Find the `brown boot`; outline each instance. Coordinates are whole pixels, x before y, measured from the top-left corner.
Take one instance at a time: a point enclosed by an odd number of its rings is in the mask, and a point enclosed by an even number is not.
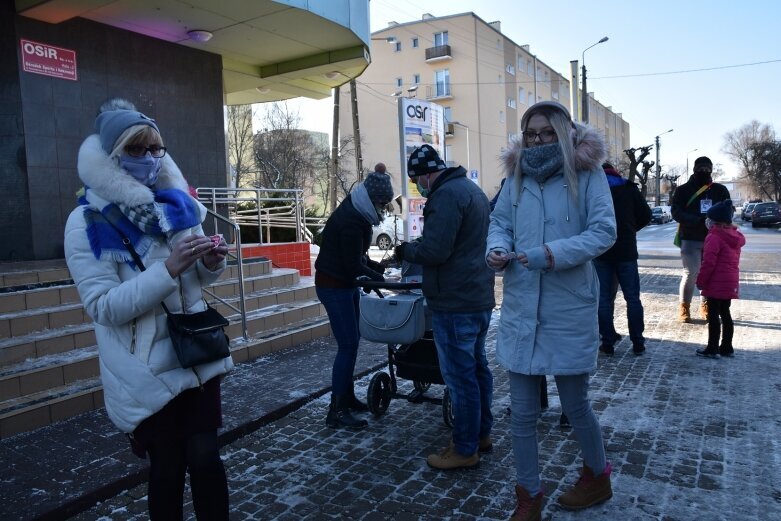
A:
[[[558,498],[558,503],[564,508],[568,510],[581,510],[603,502],[612,497],[612,491],[610,477],[612,469],[608,462],[605,469],[601,475],[595,477],[592,470],[584,464],[580,477],[576,484]]]
[[[543,492],[541,491],[533,497],[520,485],[516,484],[515,488],[517,499],[517,505],[509,521],[541,521],[541,515],[543,500]]]
[[[468,469],[478,467],[480,459],[477,451],[470,456],[464,456],[456,452],[454,446],[451,444],[441,452],[437,454],[432,454],[427,457],[427,462],[430,467],[441,470],[452,470],[464,468]]]
[[[707,321],[708,319],[709,308],[707,300],[703,300],[701,303],[700,308],[700,314],[701,318]]]
[[[681,303],[679,309],[679,321],[683,323],[691,323],[690,308],[690,303]]]

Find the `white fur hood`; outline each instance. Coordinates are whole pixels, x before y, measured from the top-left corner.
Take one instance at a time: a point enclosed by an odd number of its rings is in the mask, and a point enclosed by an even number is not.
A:
[[[120,203],[130,206],[135,206],[154,202],[154,195],[151,189],[140,183],[130,176],[113,161],[108,156],[101,146],[99,136],[93,133],[84,141],[79,150],[77,166],[78,174],[81,181],[99,196],[112,203]],[[188,192],[188,184],[178,167],[170,155],[166,154],[162,160],[162,165],[157,182],[155,186],[161,189],[177,189]]]
[[[576,131],[575,156],[575,167],[577,172],[594,170],[600,168],[607,155],[607,147],[602,133],[591,126],[575,123]],[[509,146],[499,155],[506,176],[512,176],[515,168],[523,153],[521,146],[522,134],[511,140]]]

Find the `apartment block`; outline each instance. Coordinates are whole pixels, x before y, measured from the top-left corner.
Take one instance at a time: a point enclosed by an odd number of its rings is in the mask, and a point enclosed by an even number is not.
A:
[[[537,101],[554,100],[570,108],[570,80],[533,53],[529,45],[519,45],[501,31],[501,22],[487,22],[471,12],[441,17],[423,16],[421,20],[400,24],[394,23],[371,35],[372,63],[356,81],[363,164],[370,169],[377,162],[384,162],[394,177],[394,186],[400,189],[401,179],[397,101],[398,97],[410,97],[434,102],[443,106],[446,120],[446,159],[450,165],[460,164],[468,170],[476,183],[491,197],[498,190],[503,173],[498,159],[510,139],[520,133],[520,120],[526,109]],[[605,131],[609,143],[616,142],[615,151],[628,144],[629,126],[620,117],[594,100],[592,123]],[[344,85],[341,92],[340,115],[340,135],[349,135],[353,132],[349,85]]]

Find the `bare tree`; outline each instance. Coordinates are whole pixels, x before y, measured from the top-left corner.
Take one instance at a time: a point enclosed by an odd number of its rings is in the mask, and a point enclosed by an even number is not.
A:
[[[634,177],[639,177],[639,173],[637,169],[638,165],[642,164],[644,160],[649,154],[653,147],[653,144],[638,148],[632,148],[624,150],[624,154],[629,158],[629,162],[628,171],[629,171],[628,178],[629,182],[634,182]],[[645,186],[645,181],[641,181],[641,185]],[[645,177],[646,181],[647,177]]]
[[[721,150],[740,166],[740,171],[744,179],[748,179],[751,184],[759,191],[764,191],[762,184],[762,160],[757,154],[756,144],[774,142],[777,136],[771,125],[763,124],[756,120],[753,120],[734,131],[724,134],[724,146]]]
[[[777,201],[781,199],[781,141],[767,141],[753,144],[751,148],[753,156],[753,161],[756,165],[756,171],[754,177],[755,184],[769,199]]]
[[[263,130],[255,136],[254,154],[256,169],[253,184],[257,187],[277,189],[311,188],[315,178],[327,168],[322,159],[327,156],[327,139],[322,139],[325,135],[306,131],[299,128],[300,120],[298,112],[291,110],[285,102],[272,104],[267,108],[262,120]]]
[[[228,159],[231,169],[233,186],[239,187],[250,181],[249,177],[254,170],[254,162],[253,145],[254,141],[252,129],[252,105],[233,105],[227,107],[227,135]]]
[[[642,161],[642,171],[637,173],[638,179],[641,185],[641,195],[645,198],[647,195],[647,190],[649,178],[649,173],[651,169],[655,164],[655,161]]]

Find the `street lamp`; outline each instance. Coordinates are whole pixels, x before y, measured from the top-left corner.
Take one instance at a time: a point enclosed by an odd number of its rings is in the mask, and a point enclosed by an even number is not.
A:
[[[660,205],[660,182],[661,176],[660,153],[660,136],[668,133],[673,132],[674,129],[670,129],[660,134],[655,137],[656,157],[656,184],[655,205],[658,206]]]
[[[467,125],[463,124],[458,121],[451,121],[450,123],[464,128],[466,129],[467,143],[467,170],[469,173],[470,169],[469,167],[470,163],[470,155],[469,132],[469,128]]]
[[[582,51],[582,104],[583,122],[588,124],[589,120],[588,105],[587,76],[587,70],[585,64],[585,52],[596,45],[606,42],[609,38],[606,36]]]
[[[695,148],[687,152],[686,159],[686,179],[688,182],[689,174],[689,155],[693,152],[697,151],[699,149]]]

